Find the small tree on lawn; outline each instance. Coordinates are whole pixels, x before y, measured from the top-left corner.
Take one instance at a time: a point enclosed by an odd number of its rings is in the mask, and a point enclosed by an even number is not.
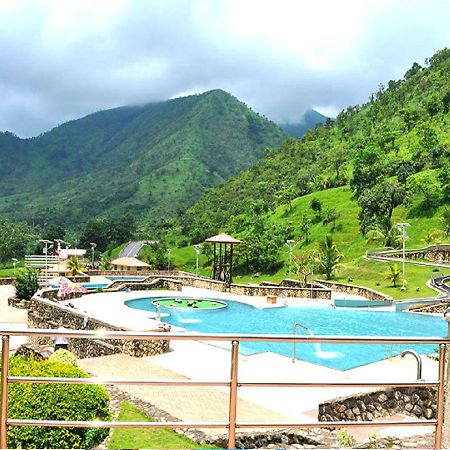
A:
[[[343,256],[342,254],[334,243],[333,238],[329,235],[327,235],[325,240],[319,243],[318,262],[320,272],[325,274],[327,279],[331,279],[333,275]]]
[[[384,277],[384,279],[392,282],[394,287],[397,287],[397,285],[401,277],[402,273],[400,266],[396,263],[393,264],[389,265],[389,269],[385,272]],[[406,284],[406,279],[405,282]]]
[[[315,212],[316,218],[320,218],[321,217],[322,205],[319,199],[313,198],[311,201],[310,205],[311,209]]]
[[[441,227],[444,232],[447,236],[450,236],[450,209],[448,206],[443,212],[440,218],[440,221]]]
[[[301,286],[304,287],[307,285],[307,277],[313,274],[315,260],[313,254],[309,252],[304,252],[300,254],[293,257],[294,267],[295,273],[301,283]]]

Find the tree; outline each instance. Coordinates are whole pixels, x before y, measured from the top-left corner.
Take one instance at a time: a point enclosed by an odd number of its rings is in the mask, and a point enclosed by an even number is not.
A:
[[[360,223],[360,231],[364,234],[371,228],[379,227],[385,231],[385,235],[392,227],[392,214],[395,207],[405,202],[407,198],[404,187],[395,182],[387,181],[383,181],[364,192],[362,196],[358,199],[358,203],[361,209],[358,216]]]
[[[447,207],[442,213],[442,214],[439,220],[440,220],[441,227],[444,232],[447,236],[450,236],[450,207]]]
[[[339,263],[343,257],[342,253],[338,249],[336,245],[335,245],[331,236],[327,235],[325,240],[319,243],[318,261],[319,269],[320,273],[324,273],[327,279],[331,279]]]
[[[310,242],[309,241],[309,233],[312,225],[312,221],[311,220],[307,215],[303,215],[301,221],[300,225],[300,229],[301,237],[304,238],[306,243]]]
[[[294,255],[293,259],[294,267],[294,272],[299,279],[303,288],[307,285],[307,280],[308,276],[312,275],[314,270],[315,258],[313,253],[309,252],[304,252],[298,255]]]
[[[417,194],[422,194],[422,206],[427,209],[435,207],[440,201],[442,197],[441,186],[436,173],[432,170],[426,170],[409,177],[407,185],[408,189]]]
[[[336,230],[336,221],[341,217],[341,213],[337,211],[336,210],[335,208],[331,208],[326,211],[326,214],[324,219],[323,222],[324,225],[331,223],[332,223],[332,227],[331,230],[332,232]]]
[[[53,241],[57,239],[64,239],[65,234],[65,230],[62,226],[55,224],[48,224],[44,229],[42,233],[42,239],[49,240]]]
[[[315,213],[316,217],[319,217],[320,219],[322,209],[322,205],[320,201],[316,198],[313,198],[310,203],[311,210],[312,209]]]
[[[75,276],[81,274],[82,274],[82,272],[85,268],[80,262],[76,256],[73,256],[67,260],[67,265],[72,275]]]
[[[397,287],[397,284],[402,274],[402,271],[400,267],[397,263],[395,263],[389,265],[389,269],[384,273],[384,279],[392,282],[394,287]],[[406,281],[405,279],[405,283],[406,285]]]
[[[17,298],[24,300],[30,300],[39,287],[38,282],[38,273],[36,270],[29,269],[25,270],[22,270],[18,273],[15,281],[14,282],[15,290],[15,294]]]
[[[23,223],[16,223],[5,220],[0,220],[0,260],[6,268],[6,264],[12,257],[18,258],[24,255],[25,249],[27,244],[30,240],[31,237],[29,233],[27,225]]]
[[[441,230],[434,228],[431,229],[427,231],[427,232],[421,240],[423,242],[428,245],[437,242],[441,239],[443,234]]]
[[[379,226],[375,226],[367,232],[367,242],[380,242],[386,247],[400,248],[402,245],[402,234],[399,230],[397,226],[393,226],[388,229],[383,228]]]
[[[351,187],[355,190],[356,196],[360,197],[365,190],[369,189],[379,182],[384,175],[386,163],[386,158],[383,152],[379,149],[372,146],[363,148],[357,152],[354,159],[354,165],[353,176],[350,183]]]

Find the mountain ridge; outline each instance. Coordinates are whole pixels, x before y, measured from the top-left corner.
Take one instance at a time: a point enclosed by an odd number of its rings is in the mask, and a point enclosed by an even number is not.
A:
[[[0,134],[0,158],[5,161],[0,170],[0,214],[11,218],[45,223],[47,215],[62,223],[85,220],[89,217],[130,212],[138,216],[173,215],[176,211],[192,204],[207,189],[248,168],[264,155],[265,149],[277,145],[287,138],[287,134],[272,122],[252,111],[232,95],[220,90],[213,90],[205,93],[144,105],[115,108],[90,114],[82,118],[67,122],[34,138],[21,139],[8,132]],[[169,175],[174,178],[172,187]]]

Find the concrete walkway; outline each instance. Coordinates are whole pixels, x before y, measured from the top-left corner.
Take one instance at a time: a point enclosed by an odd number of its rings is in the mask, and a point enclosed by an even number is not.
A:
[[[15,328],[19,329],[27,327],[27,309],[19,309],[8,306],[7,302],[8,298],[14,295],[15,291],[14,287],[10,285],[0,285],[0,329],[5,323],[9,327],[13,326]],[[10,346],[11,350],[15,350],[22,344],[26,342],[26,337],[12,337],[10,341]]]

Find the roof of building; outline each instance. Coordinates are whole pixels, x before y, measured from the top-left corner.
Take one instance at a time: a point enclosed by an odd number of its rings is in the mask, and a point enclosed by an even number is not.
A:
[[[239,244],[242,242],[241,241],[231,236],[224,233],[222,233],[206,239],[205,242],[212,243],[222,243]]]
[[[132,257],[122,257],[109,261],[113,265],[121,266],[134,267],[148,267],[150,266],[146,263],[136,258]]]

